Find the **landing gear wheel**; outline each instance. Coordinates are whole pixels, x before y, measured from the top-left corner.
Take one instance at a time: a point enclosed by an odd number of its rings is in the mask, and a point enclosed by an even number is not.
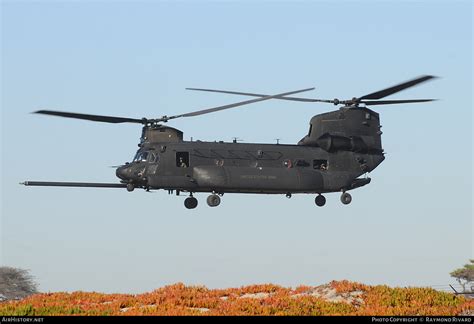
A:
[[[198,203],[197,199],[193,197],[189,197],[185,199],[184,204],[187,209],[193,209],[197,207]]]
[[[212,194],[207,197],[207,202],[208,206],[212,207],[216,207],[220,204],[221,200],[219,196],[216,194]]]
[[[315,201],[316,205],[320,207],[324,206],[326,202],[326,198],[323,195],[319,194],[315,199]]]
[[[346,205],[351,203],[352,199],[351,195],[348,193],[344,192],[341,196],[341,198],[340,198],[342,203]]]
[[[126,187],[127,191],[130,192],[134,191],[135,187],[132,183],[128,183]]]

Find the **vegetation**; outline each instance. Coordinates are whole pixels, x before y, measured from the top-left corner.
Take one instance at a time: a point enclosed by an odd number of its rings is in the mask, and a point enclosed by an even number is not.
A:
[[[21,269],[9,267],[0,267],[0,301],[4,300],[21,299],[26,297],[32,294],[37,293],[37,285],[34,280],[29,271]]]
[[[198,286],[186,286],[181,283],[161,288],[151,292],[137,295],[119,294],[108,294],[80,292],[66,293],[62,292],[36,294],[19,301],[9,301],[0,303],[0,315],[15,315],[19,316],[32,315],[40,316],[47,315],[450,315],[469,314],[474,308],[474,301],[463,297],[427,288],[391,288],[387,286],[370,286],[347,281],[340,281],[317,287],[303,286],[291,289],[269,284],[265,285],[256,285],[238,288],[212,290]]]
[[[463,268],[461,268],[457,269],[450,273],[451,276],[455,278],[462,287],[463,288],[463,292],[468,292],[466,291],[473,292],[474,290],[474,259],[471,259],[469,264],[465,264]]]

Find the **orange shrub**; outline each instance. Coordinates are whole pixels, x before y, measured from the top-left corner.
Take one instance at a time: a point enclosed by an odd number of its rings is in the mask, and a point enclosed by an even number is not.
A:
[[[119,294],[103,294],[95,292],[47,293],[33,295],[20,301],[0,302],[0,316],[85,315],[300,315],[307,316],[330,315],[452,315],[465,314],[474,310],[474,301],[428,288],[393,288],[386,286],[370,286],[348,281],[334,281],[329,284],[321,287],[300,286],[295,289],[286,288],[271,284],[255,285],[237,288],[211,290],[201,286],[186,286],[181,283],[163,287],[147,293],[137,295]],[[321,291],[329,291],[337,296],[336,302],[323,299],[324,295],[316,295]],[[359,298],[354,302],[355,297]]]

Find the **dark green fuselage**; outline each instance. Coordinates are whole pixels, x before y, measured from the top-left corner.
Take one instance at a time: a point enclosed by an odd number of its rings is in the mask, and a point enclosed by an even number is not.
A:
[[[124,182],[132,183],[137,187],[193,192],[286,194],[291,193],[324,193],[350,190],[367,184],[371,179],[357,179],[362,175],[373,170],[384,160],[381,138],[379,115],[368,108],[358,108],[345,107],[338,110],[314,116],[310,123],[310,131],[297,145],[188,141],[183,141],[183,133],[176,129],[160,125],[144,127],[139,151],[134,161],[117,169],[117,175]]]

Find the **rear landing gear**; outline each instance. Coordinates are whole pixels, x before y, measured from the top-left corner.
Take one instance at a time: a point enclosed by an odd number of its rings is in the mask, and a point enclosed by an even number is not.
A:
[[[185,199],[184,204],[187,209],[193,209],[197,207],[198,203],[197,199],[191,196]]]
[[[216,207],[220,205],[221,200],[218,194],[212,194],[207,197],[207,202],[208,206],[212,207]]]
[[[128,183],[126,187],[127,191],[130,192],[134,191],[135,187],[134,184],[130,183]]]
[[[320,207],[324,206],[326,202],[326,198],[323,195],[319,194],[315,199],[315,201],[316,205]]]
[[[346,205],[351,203],[352,199],[351,195],[349,193],[345,192],[343,194],[342,192],[341,199],[340,197],[342,203]]]

